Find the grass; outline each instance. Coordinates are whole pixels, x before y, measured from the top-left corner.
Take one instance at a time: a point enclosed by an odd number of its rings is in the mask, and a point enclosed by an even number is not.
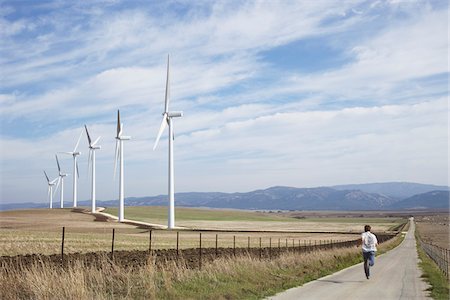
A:
[[[60,253],[62,227],[66,226],[65,239],[65,253],[103,251],[109,251],[111,245],[112,229],[115,228],[115,250],[148,250],[148,230],[136,228],[135,226],[113,222],[95,222],[93,215],[71,212],[71,209],[38,209],[31,210],[0,212],[0,255],[38,254],[51,254]],[[236,236],[236,247],[247,247],[248,237],[251,237],[251,247],[259,247],[259,237],[261,237],[263,246],[268,247],[270,237],[273,245],[277,245],[280,238],[283,247],[287,238],[291,247],[293,238],[296,244],[300,241],[339,240],[352,240],[360,236],[348,232],[359,233],[366,222],[373,222],[375,229],[382,231],[399,224],[391,223],[394,219],[387,218],[384,224],[381,217],[354,221],[350,218],[333,218],[333,220],[340,223],[326,222],[326,218],[315,218],[310,222],[305,219],[299,219],[277,216],[273,214],[233,210],[214,210],[181,208],[177,210],[178,217],[177,222],[184,223],[198,229],[211,227],[219,230],[228,229],[232,232],[219,232],[219,247],[233,247],[233,236]],[[176,248],[176,231],[156,230],[153,233],[153,249]],[[165,218],[167,212],[165,208],[145,207],[126,207],[126,214],[139,213],[144,218],[145,216]],[[181,231],[180,236],[180,248],[189,248],[198,247],[198,232],[190,231]],[[214,247],[216,232],[203,232],[203,247]],[[286,232],[282,233],[270,232],[271,230],[300,231],[305,233]],[[241,230],[251,230],[255,231],[266,230],[269,232],[238,232]],[[340,234],[326,233],[336,231],[350,234]],[[309,232],[325,232],[323,233],[306,233]],[[208,217],[209,221],[202,220]]]
[[[293,218],[279,216],[267,213],[249,211],[235,210],[208,209],[188,208],[182,208],[178,207],[175,211],[175,220],[180,221],[227,221],[231,222],[240,221],[253,222],[251,221],[274,222],[297,222],[300,220]],[[146,207],[126,207],[126,218],[129,219],[153,223],[159,223],[164,224],[167,220],[167,207],[148,206]],[[118,208],[107,208],[104,212],[117,216],[118,212]]]
[[[380,217],[374,218],[348,217],[336,218],[338,217],[309,217],[301,218],[289,217],[272,213],[258,212],[254,211],[207,209],[185,208],[176,208],[175,213],[176,225],[188,228],[201,229],[212,229],[219,230],[223,229],[234,230],[263,230],[328,232],[332,231],[336,232],[360,232],[365,224],[372,224],[374,231],[382,231],[389,230],[397,226],[404,221],[404,219],[387,217],[385,218]],[[125,207],[125,217],[128,219],[157,224],[166,224],[167,220],[167,208],[163,207]],[[108,208],[105,212],[117,216],[117,208]]]
[[[67,268],[39,263],[11,268],[7,266],[0,267],[0,289],[2,293],[2,299],[188,299],[260,299],[292,287],[297,286],[357,263],[361,261],[360,248],[353,248],[329,250],[298,254],[289,253],[272,260],[260,260],[254,257],[242,256],[231,259],[218,259],[210,263],[205,263],[202,270],[186,268],[180,265],[170,264],[157,269],[151,256],[147,265],[134,268],[127,268],[112,264],[106,256],[89,266],[80,262]],[[379,246],[381,252],[392,248],[402,240],[398,237]]]
[[[448,300],[450,295],[449,296],[450,285],[447,279],[443,273],[435,263],[428,256],[422,248],[421,248],[419,243],[417,243],[417,249],[420,260],[419,266],[420,266],[423,272],[422,277],[430,284],[430,288],[426,290],[430,291],[431,296],[433,299],[437,299]],[[419,237],[418,231],[416,231],[416,237]]]

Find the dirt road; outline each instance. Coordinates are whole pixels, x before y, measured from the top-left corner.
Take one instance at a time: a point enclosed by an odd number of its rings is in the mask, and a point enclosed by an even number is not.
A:
[[[375,266],[371,268],[371,276],[368,281],[365,277],[362,264],[359,264],[320,279],[286,291],[267,299],[281,300],[306,299],[383,299],[387,300],[392,299],[430,299],[425,290],[428,286],[420,277],[422,273],[418,267],[418,258],[416,248],[416,243],[414,235],[415,227],[413,220],[410,220],[410,228],[402,244],[393,250],[376,258]]]

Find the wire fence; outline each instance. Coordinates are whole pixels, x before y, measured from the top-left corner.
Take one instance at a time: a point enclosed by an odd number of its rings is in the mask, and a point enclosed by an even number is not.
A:
[[[150,256],[158,264],[165,264],[171,262],[184,265],[190,268],[202,268],[202,263],[222,257],[236,257],[242,255],[249,256],[259,259],[273,259],[285,253],[308,253],[325,250],[354,247],[360,244],[360,238],[354,235],[345,235],[341,233],[309,234],[293,232],[220,232],[178,231],[144,230],[140,232],[139,249],[131,248],[125,249],[121,246],[120,239],[130,234],[128,231],[124,232],[115,228],[103,235],[102,247],[94,252],[75,252],[73,247],[66,249],[68,244],[75,241],[70,240],[70,228],[63,227],[58,239],[60,250],[48,255],[41,255],[33,254],[14,256],[0,256],[0,265],[6,264],[12,264],[17,266],[21,264],[29,264],[35,261],[47,261],[64,265],[68,265],[78,260],[89,261],[96,261],[105,256],[116,263],[129,266],[146,264]],[[377,237],[380,244],[394,237],[396,233],[378,233]],[[121,241],[129,244],[132,240]],[[96,239],[91,239],[91,244]]]
[[[425,252],[436,264],[446,277],[448,281],[449,279],[449,263],[450,249],[443,248],[437,245],[431,244],[433,243],[428,243],[424,241],[419,237],[418,240],[421,247]]]

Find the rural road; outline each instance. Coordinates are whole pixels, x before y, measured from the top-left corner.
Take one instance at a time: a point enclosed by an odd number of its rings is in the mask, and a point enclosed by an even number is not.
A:
[[[368,281],[365,277],[362,263],[340,271],[336,273],[308,283],[300,287],[293,288],[266,299],[280,300],[309,299],[382,299],[386,300],[395,299],[430,299],[425,290],[428,286],[420,277],[422,273],[418,266],[418,257],[416,249],[416,243],[414,235],[415,226],[414,222],[410,219],[410,227],[402,244],[387,253],[376,258],[375,262],[375,266],[371,268],[371,277]]]

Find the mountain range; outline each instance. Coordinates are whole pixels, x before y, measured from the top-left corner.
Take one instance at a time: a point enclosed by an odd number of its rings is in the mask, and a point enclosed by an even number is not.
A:
[[[239,209],[268,210],[393,210],[416,209],[449,209],[449,187],[405,182],[389,182],[387,183],[355,184],[326,187],[304,188],[287,187],[279,186],[243,193],[198,192],[178,193],[175,196],[177,206],[188,207],[230,208]],[[158,196],[138,197],[130,197],[125,199],[125,206],[167,206],[167,195]],[[13,203],[11,204],[1,204],[1,210],[48,207],[45,203]],[[113,207],[118,206],[118,200],[110,200],[106,201],[97,201],[97,206]],[[79,206],[89,206],[91,201],[79,201]],[[70,207],[70,202],[67,202],[66,207]]]

